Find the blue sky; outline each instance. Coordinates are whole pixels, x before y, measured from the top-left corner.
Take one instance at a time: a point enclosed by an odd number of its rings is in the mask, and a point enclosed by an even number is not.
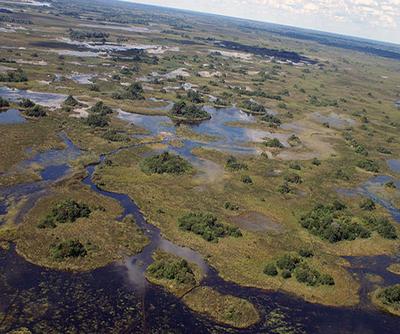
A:
[[[127,1],[133,2],[179,8],[258,20],[326,31],[392,42],[400,44],[400,0],[131,0]]]

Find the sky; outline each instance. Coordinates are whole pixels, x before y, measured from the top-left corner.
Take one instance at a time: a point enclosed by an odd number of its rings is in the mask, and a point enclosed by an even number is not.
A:
[[[287,25],[367,38],[400,44],[400,0],[131,0],[127,0],[132,2],[157,5],[225,15]]]

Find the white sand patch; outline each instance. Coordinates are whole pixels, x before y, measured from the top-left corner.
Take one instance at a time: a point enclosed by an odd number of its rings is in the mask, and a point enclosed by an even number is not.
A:
[[[201,71],[197,73],[200,75],[198,76],[206,78],[216,77],[220,77],[222,74],[221,72],[217,71],[211,73],[208,71]]]

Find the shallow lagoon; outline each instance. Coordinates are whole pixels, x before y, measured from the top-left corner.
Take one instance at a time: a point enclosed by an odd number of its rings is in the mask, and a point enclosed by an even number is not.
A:
[[[61,94],[51,93],[35,92],[28,90],[24,90],[14,89],[6,87],[0,87],[0,97],[8,100],[13,102],[17,102],[24,98],[30,99],[35,103],[45,106],[50,107],[54,107],[59,108],[64,101],[67,97],[67,95]]]
[[[26,122],[26,119],[22,116],[20,111],[16,109],[11,109],[2,112],[0,109],[0,124],[18,124]]]

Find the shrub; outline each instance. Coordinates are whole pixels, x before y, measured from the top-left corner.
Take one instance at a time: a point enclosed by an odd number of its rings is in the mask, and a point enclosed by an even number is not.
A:
[[[28,117],[36,117],[34,118],[45,117],[47,114],[45,109],[43,106],[39,105],[36,104],[35,106],[26,110],[25,113]]]
[[[65,100],[63,103],[64,105],[74,107],[80,105],[80,103],[71,95],[69,95]]]
[[[19,106],[22,108],[31,108],[35,106],[35,103],[29,99],[25,98],[24,98],[19,102]]]
[[[183,216],[178,219],[179,228],[186,231],[190,231],[198,235],[202,236],[206,241],[217,242],[219,238],[229,236],[238,237],[243,236],[238,228],[224,225],[218,222],[216,217],[210,213],[198,212],[193,212]]]
[[[277,276],[278,272],[276,267],[274,263],[270,263],[266,265],[263,272],[267,275],[272,276]]]
[[[4,99],[1,97],[0,98],[0,108],[10,107],[8,106],[10,105],[8,100]]]
[[[123,97],[127,99],[134,100],[144,100],[144,91],[142,85],[139,83],[133,83],[128,87],[126,88],[125,93]]]
[[[148,273],[149,273],[154,277],[158,279],[162,279],[171,280],[175,281],[180,284],[195,284],[196,282],[194,274],[187,261],[183,259],[162,259],[152,263],[147,269]]]
[[[76,240],[67,240],[52,245],[50,248],[50,253],[52,258],[56,260],[63,260],[66,258],[72,258],[83,257],[87,255],[87,251],[84,246],[80,241]]]
[[[243,102],[241,106],[245,109],[255,113],[264,113],[266,112],[265,107],[256,102],[251,100],[246,100],[248,101]]]
[[[378,147],[377,150],[378,152],[384,154],[388,154],[388,155],[392,154],[391,150],[388,149],[384,147]]]
[[[89,112],[98,114],[102,115],[106,115],[111,114],[113,113],[112,109],[108,106],[106,106],[102,101],[98,101],[94,106],[89,109]]]
[[[390,223],[388,219],[384,217],[379,217],[369,216],[365,218],[365,222],[371,229],[375,231],[381,236],[386,239],[397,239],[397,233],[395,227]]]
[[[385,183],[385,187],[392,189],[396,189],[397,188],[395,183],[392,181],[387,182]]]
[[[241,163],[238,162],[236,158],[237,157],[231,156],[227,159],[225,166],[228,169],[232,171],[245,170],[249,169],[248,168],[247,164]]]
[[[302,258],[303,257],[307,258],[312,257],[314,256],[314,252],[310,249],[306,248],[303,248],[299,250],[299,254]]]
[[[360,204],[360,208],[367,211],[372,211],[376,209],[376,207],[375,203],[372,199],[368,198],[361,202]]]
[[[389,305],[395,308],[396,309],[400,309],[400,284],[395,284],[397,285],[390,286],[383,289],[377,296],[384,304]]]
[[[300,184],[302,183],[302,179],[298,174],[294,173],[290,173],[284,177],[284,180],[289,183]]]
[[[293,191],[290,187],[288,183],[289,182],[285,182],[279,186],[277,190],[279,193],[283,194],[287,194],[293,192]]]
[[[197,106],[192,104],[188,104],[184,101],[180,101],[180,102],[175,103],[171,111],[171,116],[176,117],[180,119],[185,119],[189,121],[193,121],[205,119],[210,119],[211,117],[209,113],[201,108]]]
[[[225,202],[224,204],[224,208],[228,210],[235,211],[239,210],[239,206],[236,204],[229,202]]]
[[[285,255],[279,258],[276,263],[278,268],[282,270],[287,270],[291,272],[292,271],[300,264],[301,260],[301,259],[296,256],[288,254],[285,254]]]
[[[253,182],[252,178],[248,175],[244,175],[241,177],[241,181],[246,184],[253,184]]]
[[[146,158],[142,161],[141,165],[141,169],[144,173],[161,174],[167,173],[168,174],[182,174],[190,170],[191,166],[186,160],[181,157],[177,155],[172,154],[166,151],[158,155]]]
[[[45,219],[37,226],[40,228],[52,228],[56,227],[56,224],[61,223],[75,222],[78,218],[85,217],[89,217],[91,210],[87,205],[83,203],[79,203],[70,199],[61,202],[57,204],[52,208],[51,213],[47,215]]]
[[[278,148],[282,148],[285,146],[278,140],[280,139],[274,138],[272,139],[267,140],[264,144],[265,144],[265,146],[269,147]]]
[[[187,97],[189,101],[196,104],[203,103],[204,101],[200,93],[194,90],[189,90],[187,93]]]
[[[287,270],[283,270],[281,274],[281,276],[285,279],[287,279],[291,277],[292,275],[291,276],[291,271]]]
[[[261,120],[268,123],[272,126],[279,126],[281,125],[281,121],[278,117],[268,113],[267,113],[261,117]]]
[[[116,130],[114,129],[110,129],[108,130],[101,136],[105,139],[114,142],[129,142],[130,140],[129,136],[128,136],[124,133],[120,133]]]
[[[288,142],[292,147],[297,146],[301,144],[301,139],[297,136],[293,134],[289,137]]]
[[[297,162],[290,162],[289,167],[290,168],[296,170],[301,170],[301,165]]]
[[[316,166],[317,166],[321,165],[321,161],[317,158],[313,158],[312,160],[312,164]]]
[[[109,122],[108,118],[106,115],[94,113],[90,113],[87,118],[85,122],[86,122],[86,124],[92,127],[104,127],[108,126]]]
[[[24,82],[28,81],[27,74],[26,76],[25,72],[20,68],[15,71],[10,71],[5,74],[0,74],[0,81],[3,82]]]
[[[339,212],[341,207],[337,204],[332,206],[319,205],[315,206],[309,213],[301,217],[300,222],[301,226],[307,229],[313,234],[318,236],[333,243],[343,240],[354,240],[357,238],[367,238],[370,236],[370,232],[358,223],[352,222],[351,217],[344,212]]]
[[[379,167],[376,162],[372,160],[367,159],[365,160],[359,161],[356,166],[370,172],[375,172],[375,173],[379,172]]]

